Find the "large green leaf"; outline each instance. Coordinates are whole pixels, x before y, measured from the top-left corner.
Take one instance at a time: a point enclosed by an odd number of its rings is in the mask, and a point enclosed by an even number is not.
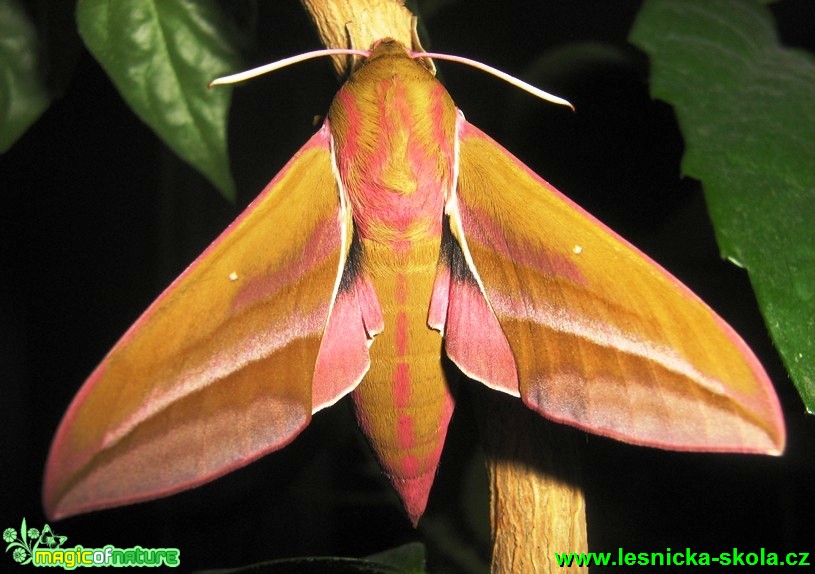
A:
[[[43,79],[43,67],[40,61],[41,50],[36,30],[19,3],[14,0],[0,0],[0,153],[5,152],[39,117],[50,103],[50,97]]]
[[[815,61],[809,53],[785,48],[778,42],[771,13],[755,0],[646,0],[629,39],[651,57],[651,95],[673,105],[687,146],[682,166],[684,173],[701,180],[722,255],[747,269],[761,309],[775,343],[810,413],[815,412]]]
[[[86,45],[103,67],[131,108],[180,156],[207,176],[230,200],[235,194],[226,148],[226,120],[231,93],[229,89],[208,90],[207,85],[213,78],[235,71],[239,63],[225,20],[216,2],[208,0],[80,0],[77,9],[79,31]]]

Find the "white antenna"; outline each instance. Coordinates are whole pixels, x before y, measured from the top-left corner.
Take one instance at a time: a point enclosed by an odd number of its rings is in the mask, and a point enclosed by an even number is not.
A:
[[[285,67],[311,59],[328,56],[337,55],[354,55],[367,58],[371,55],[369,51],[353,49],[324,49],[309,52],[287,58],[258,67],[242,72],[231,75],[218,78],[209,83],[209,87],[236,83],[262,75]]]
[[[210,82],[209,86],[232,84],[256,77],[285,67],[311,59],[328,56],[339,55],[353,55],[368,58],[372,52],[364,50],[335,48],[312,51],[280,60],[242,72],[218,78]],[[472,59],[446,54],[427,52],[409,52],[410,57],[414,59],[425,58],[446,60],[467,65],[488,73],[497,77],[535,96],[552,103],[566,106],[574,110],[574,106],[566,100],[544,91],[502,71]]]
[[[446,60],[471,66],[495,76],[531,94],[549,102],[568,107],[574,111],[574,106],[566,100],[557,96],[553,95],[504,72],[475,60],[458,56],[445,54],[426,52],[410,52],[412,58],[426,58]]]

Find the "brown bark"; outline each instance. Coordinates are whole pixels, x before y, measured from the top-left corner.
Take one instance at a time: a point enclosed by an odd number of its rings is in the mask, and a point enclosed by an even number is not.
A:
[[[393,38],[409,48],[414,46],[413,15],[400,0],[300,0],[304,7],[309,13],[316,27],[323,45],[329,48],[351,48],[368,50],[375,41],[385,38]],[[350,59],[345,56],[332,56],[333,65],[340,76],[347,76]]]
[[[491,529],[493,542],[491,570],[493,574],[587,572],[587,567],[560,568],[555,560],[554,552],[586,552],[588,548],[584,497],[581,485],[579,447],[579,432],[544,419],[524,406],[520,400],[487,390],[477,393],[479,428],[486,455],[490,480],[491,502]]]

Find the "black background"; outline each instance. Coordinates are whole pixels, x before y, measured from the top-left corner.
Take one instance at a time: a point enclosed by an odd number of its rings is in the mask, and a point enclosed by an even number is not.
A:
[[[729,549],[815,552],[812,486],[815,482],[815,419],[808,417],[767,335],[745,272],[720,260],[699,184],[680,175],[682,140],[670,107],[648,97],[646,57],[625,42],[640,3],[634,0],[529,2],[452,1],[424,15],[432,50],[469,56],[522,76],[576,104],[577,114],[545,104],[476,71],[441,62],[444,83],[469,120],[487,132],[553,184],[656,259],[699,294],[746,338],[768,370],[784,406],[789,438],[783,458],[677,453],[634,447],[581,433],[590,545],[594,551],[660,551],[668,547],[716,552]],[[228,224],[314,131],[313,118],[324,114],[338,85],[327,62],[309,62],[237,88],[230,117],[230,159],[238,188],[238,204],[227,203],[204,178],[176,158],[130,111],[93,58],[82,50],[62,96],[0,161],[0,290],[0,368],[3,417],[0,528],[18,527],[23,516],[36,528],[46,522],[40,502],[41,478],[49,442],[65,408],[84,379],[140,312]],[[272,558],[308,555],[360,556],[417,539],[427,543],[433,572],[471,571],[488,557],[486,476],[478,456],[473,408],[464,388],[426,516],[416,532],[372,461],[345,401],[315,417],[310,427],[287,448],[203,487],[162,500],[70,518],[51,525],[69,544],[181,548],[182,569],[235,566]],[[247,39],[247,62],[255,64],[319,47],[307,17],[295,1],[259,3],[257,37]],[[784,43],[813,50],[814,11],[811,0],[786,0],[772,6]],[[587,42],[597,45],[562,58],[564,46]],[[0,558],[0,567],[13,564],[10,556]]]

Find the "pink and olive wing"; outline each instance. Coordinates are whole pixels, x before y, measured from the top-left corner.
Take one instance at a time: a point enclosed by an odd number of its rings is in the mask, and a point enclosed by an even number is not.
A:
[[[779,404],[768,377],[754,355],[734,330],[674,277],[549,185],[485,134],[459,118],[460,157],[457,193],[448,203],[451,230],[468,270],[458,275],[473,299],[473,289],[479,289],[497,318],[514,357],[520,394],[526,404],[546,417],[627,442],[672,449],[689,450],[779,453],[784,449],[785,431]],[[506,354],[483,348],[480,356],[506,362]],[[484,372],[507,373],[508,365],[491,365]]]
[[[68,409],[52,445],[45,474],[44,501],[48,516],[52,518],[159,497],[207,482],[287,444],[309,423],[312,412],[312,381],[321,341],[347,251],[348,223],[344,217],[331,164],[330,135],[327,123],[293,158],[237,220],[148,308],[93,372]]]
[[[512,351],[499,323],[466,262],[462,249],[451,234],[449,225],[445,225],[443,229],[440,258],[437,268],[428,316],[428,325],[443,334],[445,352],[466,376],[482,383],[491,388],[519,397],[518,375]]]

